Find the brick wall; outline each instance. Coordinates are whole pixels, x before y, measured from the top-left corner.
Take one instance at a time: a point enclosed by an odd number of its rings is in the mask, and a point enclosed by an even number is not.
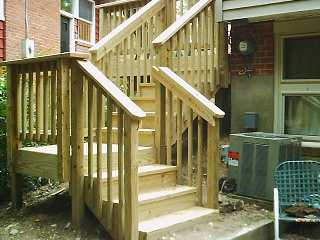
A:
[[[254,70],[253,75],[259,76],[266,75],[272,75],[274,71],[274,47],[273,26],[273,22],[269,21],[267,22],[251,23],[247,25],[243,26],[232,26],[231,34],[232,40],[232,53],[230,57],[230,67],[231,75],[235,76],[239,75],[239,71],[240,71],[245,67],[243,57],[239,53],[237,49],[238,43],[242,40],[249,38],[254,40],[256,45],[256,49],[252,61],[252,69]]]
[[[60,52],[60,11],[59,13],[60,5],[60,0],[29,0],[29,5],[28,9],[29,17],[29,38],[34,39],[35,41],[35,45],[36,55],[43,55],[56,53]],[[21,47],[22,41],[25,37],[24,8],[24,0],[7,0],[5,8],[6,22],[6,51],[7,59],[15,59],[23,57]]]
[[[5,21],[0,21],[0,61],[2,61],[6,59],[6,51],[5,53],[6,48],[5,43],[6,45],[5,40]]]

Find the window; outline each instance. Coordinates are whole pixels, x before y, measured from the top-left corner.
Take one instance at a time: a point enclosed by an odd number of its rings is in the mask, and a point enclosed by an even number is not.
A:
[[[285,96],[285,115],[284,132],[285,134],[300,135],[316,136],[320,136],[320,95],[295,95],[293,96]]]
[[[93,9],[93,3],[91,1],[85,0],[79,0],[79,17],[88,21],[92,22],[93,20],[93,15],[92,17]]]
[[[298,37],[288,38],[284,39],[283,48],[284,53],[283,58],[283,76],[284,80],[301,79],[320,79],[320,69],[319,65],[320,59],[320,36],[308,36],[306,37]]]
[[[66,11],[64,12],[72,13],[73,11],[73,0],[61,0],[61,10]]]

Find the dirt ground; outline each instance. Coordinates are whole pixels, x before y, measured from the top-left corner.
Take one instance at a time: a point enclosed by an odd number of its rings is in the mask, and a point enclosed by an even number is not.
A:
[[[7,203],[0,205],[0,240],[45,240],[49,239],[74,240],[90,240],[111,239],[96,220],[94,216],[87,212],[84,227],[79,231],[75,231],[71,225],[71,211],[70,198],[64,186],[47,185],[34,192],[25,194],[24,205],[23,209],[16,211],[11,208],[11,204]],[[214,217],[193,225],[188,228],[166,234],[158,238],[161,240],[172,240],[215,239],[213,240],[228,239],[235,232],[244,230],[261,221],[269,220],[273,217],[271,212],[254,204],[246,204],[242,201],[222,196],[222,213],[218,214]],[[290,240],[297,240],[318,239],[320,238],[304,238],[294,234],[286,235],[285,239]]]

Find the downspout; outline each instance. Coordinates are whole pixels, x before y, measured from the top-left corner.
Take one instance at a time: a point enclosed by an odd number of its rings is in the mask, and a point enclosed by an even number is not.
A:
[[[27,8],[28,10],[28,0],[25,0],[25,39],[28,39],[29,35],[29,24],[28,13]]]

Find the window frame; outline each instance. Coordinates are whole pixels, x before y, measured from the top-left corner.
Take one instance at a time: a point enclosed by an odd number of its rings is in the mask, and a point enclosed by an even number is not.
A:
[[[275,53],[276,68],[275,75],[275,107],[274,128],[275,132],[283,134],[285,125],[285,96],[316,95],[320,95],[320,79],[283,79],[284,69],[284,63],[283,65],[284,57],[284,40],[288,38],[293,38],[311,36],[319,36],[320,32],[313,32],[311,33],[295,33],[291,34],[289,33],[276,36]],[[298,136],[303,138],[303,140],[310,141],[320,141],[320,136],[302,135],[291,135],[294,136]]]

